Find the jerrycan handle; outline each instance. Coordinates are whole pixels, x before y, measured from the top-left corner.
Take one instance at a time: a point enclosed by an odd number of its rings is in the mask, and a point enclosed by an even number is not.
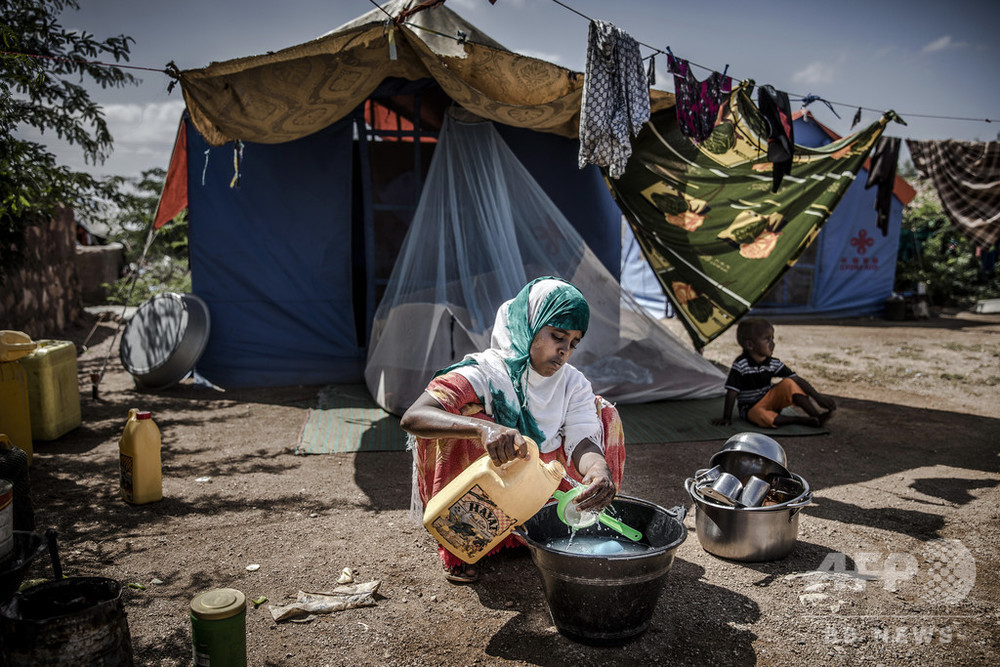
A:
[[[526,459],[517,458],[498,466],[492,463],[492,459],[490,458],[491,465],[499,471],[505,470],[514,465],[528,462],[539,459],[539,450],[537,445],[533,439],[527,436],[522,435],[525,445],[526,450],[528,455]],[[485,454],[489,459],[489,454]]]

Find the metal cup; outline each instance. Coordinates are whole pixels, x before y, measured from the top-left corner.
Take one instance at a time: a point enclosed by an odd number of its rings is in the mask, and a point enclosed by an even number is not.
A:
[[[701,469],[696,471],[694,479],[696,488],[701,488],[710,485],[716,481],[722,472],[721,466],[716,466],[706,469]]]
[[[770,489],[770,484],[762,478],[755,476],[751,476],[744,485],[739,500],[740,504],[746,507],[756,507],[761,506]]]
[[[705,486],[699,490],[705,496],[723,504],[731,506],[736,505],[740,496],[743,486],[738,478],[728,473],[721,472],[718,477],[710,486]]]

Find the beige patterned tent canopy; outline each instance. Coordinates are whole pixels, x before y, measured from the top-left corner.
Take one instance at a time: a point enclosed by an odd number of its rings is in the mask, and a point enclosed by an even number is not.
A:
[[[360,105],[388,77],[410,80],[433,78],[456,103],[479,116],[507,125],[573,137],[577,137],[584,74],[509,51],[443,5],[409,16],[401,25],[393,27],[386,13],[396,16],[413,4],[412,0],[394,0],[382,10],[377,8],[317,39],[276,52],[211,64],[204,68],[180,72],[179,79],[193,124],[211,145],[220,145],[236,139],[267,144],[280,143],[306,136],[332,124]],[[675,97],[671,93],[650,90],[653,111],[673,106]],[[394,44],[395,60],[390,55]]]

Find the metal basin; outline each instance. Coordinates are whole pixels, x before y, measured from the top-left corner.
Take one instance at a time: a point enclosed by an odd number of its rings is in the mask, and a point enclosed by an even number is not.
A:
[[[692,477],[686,480],[685,487],[696,508],[696,533],[703,548],[713,555],[732,560],[754,562],[777,560],[786,557],[793,549],[797,538],[800,510],[812,502],[812,494],[807,482],[800,475],[789,475],[801,483],[802,493],[792,500],[782,504],[758,507],[731,507],[710,501],[697,492]]]
[[[120,357],[123,365],[132,375],[138,387],[149,390],[159,390],[168,388],[186,377],[200,358],[207,344],[210,328],[209,310],[205,302],[193,294],[161,293],[144,302],[130,320],[123,333],[120,350]]]
[[[744,485],[752,475],[763,478],[773,475],[788,477],[790,473],[787,469],[787,455],[779,443],[772,438],[763,434],[752,432],[743,432],[735,435],[728,439],[721,449],[710,458],[710,466],[719,466],[721,470],[737,477]]]

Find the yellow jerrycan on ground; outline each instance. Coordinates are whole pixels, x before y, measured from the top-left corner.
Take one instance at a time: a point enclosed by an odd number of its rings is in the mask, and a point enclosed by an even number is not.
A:
[[[159,429],[153,420],[150,412],[132,408],[120,439],[120,486],[122,499],[133,504],[143,504],[162,500],[161,459],[160,455],[161,441]]]
[[[0,330],[0,432],[8,435],[13,444],[25,452],[30,466],[33,456],[33,444],[27,373],[16,360],[31,354],[38,345],[24,332],[9,330]]]
[[[537,513],[558,487],[566,472],[562,464],[557,461],[546,463],[541,461],[536,443],[525,436],[529,456],[525,459],[516,459],[499,467],[495,466],[489,456],[484,454],[430,499],[424,513],[423,522],[428,531],[450,552],[467,563],[474,563],[487,554],[521,524]]]

